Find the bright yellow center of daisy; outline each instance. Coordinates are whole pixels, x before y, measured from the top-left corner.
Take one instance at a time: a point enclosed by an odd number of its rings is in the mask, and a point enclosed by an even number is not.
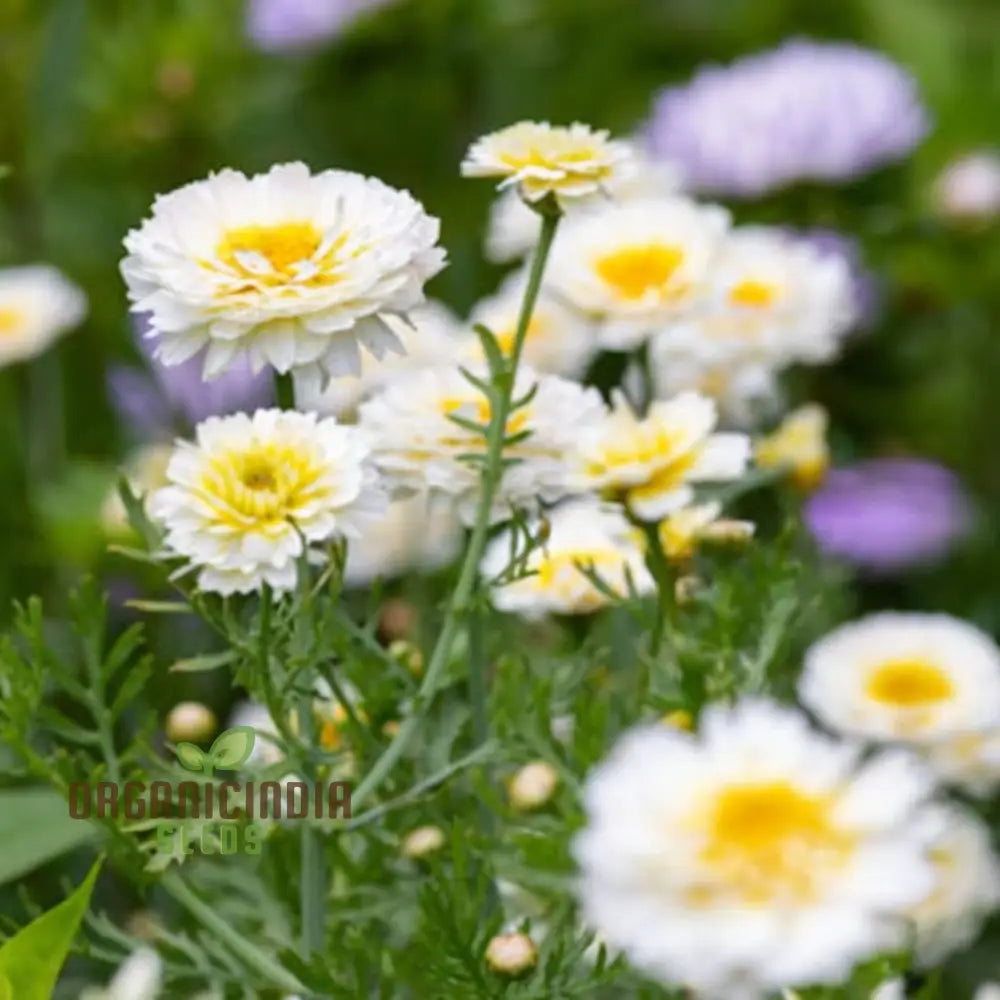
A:
[[[649,291],[663,288],[673,277],[684,260],[684,252],[677,247],[663,244],[651,243],[646,245],[625,247],[597,259],[594,264],[597,274],[623,298],[632,300],[641,298]]]
[[[499,157],[501,163],[513,173],[532,168],[555,169],[589,163],[597,159],[599,152],[594,146],[564,147],[560,148],[556,146],[547,150],[532,145],[526,148],[504,152]],[[596,163],[592,165],[594,172],[599,171],[603,168]]]
[[[772,284],[751,279],[747,279],[740,282],[731,289],[729,295],[730,300],[733,305],[742,307],[763,309],[772,306],[778,297],[778,289]]]
[[[0,336],[7,336],[17,333],[23,325],[24,315],[22,310],[12,307],[0,307]]]
[[[710,807],[707,818],[707,843],[702,853],[702,860],[717,873],[720,892],[734,893],[747,904],[759,904],[779,899],[805,901],[815,896],[818,874],[831,863],[843,858],[850,851],[851,839],[832,822],[833,799],[809,794],[787,782],[774,781],[759,784],[735,785],[722,790]]]
[[[266,259],[274,271],[286,276],[293,276],[295,266],[314,257],[322,242],[322,234],[309,222],[294,222],[268,226],[248,226],[235,228],[227,231],[217,248],[217,257],[229,266],[239,270],[246,270],[238,255],[244,254],[255,254]]]
[[[495,333],[495,338],[502,353],[509,356],[513,351],[516,335],[516,325],[512,325]],[[525,334],[525,343],[544,337],[549,324],[536,314],[531,319]]]
[[[867,693],[872,699],[893,707],[904,708],[921,708],[950,699],[954,693],[954,687],[950,678],[940,667],[929,661],[915,658],[894,660],[883,663],[870,674],[867,683]]]

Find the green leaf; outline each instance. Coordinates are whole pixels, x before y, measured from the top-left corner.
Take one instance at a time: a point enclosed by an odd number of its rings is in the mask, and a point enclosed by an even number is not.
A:
[[[229,650],[218,653],[201,655],[177,661],[170,666],[169,671],[185,673],[213,670],[233,662],[236,658],[236,651]]]
[[[207,756],[199,747],[192,743],[186,742],[181,742],[177,744],[176,751],[178,759],[183,766],[187,769],[198,772],[203,772]]]
[[[91,869],[84,881],[67,899],[37,918],[6,942],[0,950],[0,979],[9,997],[15,997],[19,1000],[50,1000],[58,977],[88,906],[93,888],[101,865],[99,860]]]
[[[238,726],[230,729],[219,735],[213,744],[209,753],[215,768],[235,769],[244,763],[250,756],[253,750],[256,738],[255,730],[249,726]]]
[[[94,827],[85,821],[71,819],[65,799],[56,793],[43,788],[17,788],[0,791],[0,885],[21,876],[42,864],[91,839],[95,833]]]

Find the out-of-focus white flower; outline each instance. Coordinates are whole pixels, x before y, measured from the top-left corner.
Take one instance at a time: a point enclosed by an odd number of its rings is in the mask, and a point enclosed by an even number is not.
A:
[[[486,244],[486,253],[489,259],[501,263],[527,255],[537,242],[540,231],[540,221],[537,213],[527,206],[516,190],[508,189],[496,199],[491,209]],[[613,176],[605,186],[608,198],[617,203],[646,198],[653,198],[677,193],[680,187],[678,172],[668,164],[636,156],[633,162],[633,169]],[[563,207],[567,214],[586,211],[602,201],[571,201]]]
[[[538,958],[537,946],[530,937],[522,933],[508,933],[494,936],[488,943],[485,956],[488,965],[496,972],[511,976],[521,975],[535,966]]]
[[[753,535],[756,526],[751,522],[721,518],[721,503],[711,502],[681,508],[668,515],[658,526],[658,535],[661,547],[669,560],[682,562],[692,557],[702,542],[714,540],[733,543],[745,541]]]
[[[640,531],[630,524],[619,509],[588,497],[564,503],[547,514],[547,536],[525,556],[527,544],[523,533],[506,532],[489,543],[481,565],[481,575],[488,581],[495,581],[514,563],[524,563],[518,569],[528,572],[508,582],[495,582],[493,589],[493,603],[498,609],[534,619],[550,614],[588,614],[610,604],[615,596],[625,599],[633,589],[638,594],[650,593],[656,586],[645,565],[644,539]],[[533,534],[537,536],[542,524],[534,523]],[[596,586],[592,574],[600,580],[601,586]]]
[[[589,778],[586,790],[587,825],[575,844],[582,873],[580,887],[586,920],[635,965],[668,984],[713,997],[757,998],[786,986],[844,982],[858,961],[907,943],[907,911],[926,897],[934,884],[925,833],[915,820],[933,782],[909,754],[891,751],[862,762],[857,748],[816,733],[801,714],[765,701],[747,700],[732,706],[713,706],[703,713],[697,737],[660,724],[628,734]]]
[[[198,569],[200,589],[225,594],[258,590],[266,583],[277,591],[288,591],[296,586],[296,560],[337,537],[361,538],[361,529],[384,510],[385,504],[363,435],[355,428],[339,425],[335,419],[292,411],[259,410],[252,416],[241,414],[207,420],[197,427],[195,443],[179,442],[167,468],[168,485],[151,495],[150,514],[166,526],[165,546]]]
[[[515,187],[526,202],[538,202],[551,192],[561,203],[594,195],[608,186],[616,175],[632,170],[632,154],[629,144],[610,140],[608,131],[597,131],[584,124],[576,123],[569,126],[553,126],[546,122],[523,121],[479,138],[469,149],[461,165],[462,176],[501,178],[500,188]]]
[[[754,460],[759,467],[781,469],[799,489],[810,490],[818,486],[823,479],[830,464],[830,454],[827,442],[828,416],[825,409],[817,404],[808,404],[790,413],[774,432],[757,440],[754,447]]]
[[[964,156],[951,162],[941,173],[936,182],[934,192],[937,207],[941,214],[955,221],[981,221],[993,219],[1000,213],[1000,154],[991,150],[984,150]]]
[[[900,979],[895,979],[886,982],[879,986],[872,995],[871,1000],[906,1000],[904,989],[904,982]]]
[[[1000,985],[993,983],[984,983],[978,989],[973,1000],[1000,1000]]]
[[[167,470],[173,451],[171,445],[155,444],[138,449],[126,462],[123,474],[133,494],[145,498],[168,483]],[[130,530],[127,512],[119,494],[117,482],[115,483],[105,500],[101,510],[101,519],[104,530],[111,535],[118,536],[127,534]]]
[[[166,718],[165,731],[168,738],[175,743],[180,741],[199,742],[205,741],[215,733],[218,724],[215,715],[209,707],[197,701],[182,701],[173,706]]]
[[[933,742],[921,747],[921,752],[941,779],[962,788],[973,795],[984,797],[992,794],[1000,782],[1000,728],[993,728],[978,732],[971,732]]]
[[[936,881],[933,892],[911,911],[916,935],[914,949],[916,963],[923,969],[938,964],[973,941],[986,917],[1000,904],[1000,864],[992,848],[989,830],[975,815],[955,805],[928,807],[920,821],[927,829]]]
[[[393,381],[406,377],[415,370],[428,367],[437,367],[459,358],[467,343],[464,326],[450,309],[436,300],[430,300],[409,312],[405,320],[397,316],[387,315],[384,319],[404,347],[405,354],[391,354],[379,359],[367,353],[362,356],[360,374],[334,377],[324,389],[308,379],[295,387],[297,408],[342,417],[352,416],[362,401]]]
[[[468,524],[473,520],[480,487],[480,472],[460,456],[486,453],[484,436],[452,421],[453,415],[486,426],[491,418],[488,399],[456,368],[418,370],[408,380],[391,384],[360,407],[360,425],[371,440],[376,461],[389,483],[414,491],[427,490],[453,498],[461,518]],[[525,367],[518,371],[513,397],[523,399],[537,382],[537,390],[528,403],[511,414],[506,428],[508,437],[525,433],[530,436],[505,448],[505,456],[518,461],[505,469],[491,515],[496,522],[509,516],[511,507],[554,501],[583,489],[574,466],[572,447],[581,429],[601,419],[606,409],[597,391],[551,375],[537,376]]]
[[[404,856],[414,859],[423,858],[441,849],[446,842],[446,836],[439,826],[425,825],[410,831],[403,840],[400,850]]]
[[[592,326],[577,313],[564,305],[556,298],[543,292],[536,302],[526,334],[521,356],[524,363],[539,372],[558,375],[573,379],[580,379],[599,349]],[[502,351],[509,356],[513,348],[519,315],[524,295],[525,275],[516,273],[507,279],[496,294],[477,303],[470,317],[470,325],[483,324],[494,334]],[[465,352],[467,359],[482,365],[482,348],[478,338],[469,335]]]
[[[546,761],[534,761],[522,767],[513,775],[508,784],[508,794],[512,808],[523,811],[538,809],[550,801],[558,786],[559,776],[555,768]]]
[[[750,453],[750,442],[746,435],[738,433],[715,433],[717,415],[714,402],[689,391],[669,401],[654,401],[644,418],[639,418],[622,395],[616,395],[611,413],[598,424],[577,428],[578,452],[582,474],[593,489],[619,492],[633,513],[644,520],[654,521],[691,502],[694,483],[726,481],[737,478],[745,471]]]
[[[835,629],[810,647],[798,688],[802,702],[825,724],[845,734],[866,739],[930,743],[1000,726],[1000,651],[991,638],[971,624],[944,614],[886,613],[873,614]]]
[[[747,227],[730,232],[713,267],[709,285],[697,312],[663,329],[660,349],[678,357],[693,356],[716,362],[754,362],[779,367],[793,362],[818,363],[832,359],[855,319],[854,288],[849,267],[843,255],[823,253],[807,241],[775,228]]]
[[[283,759],[283,754],[272,738],[279,735],[278,727],[265,705],[258,702],[247,700],[237,704],[231,713],[228,722],[228,728],[243,726],[252,728],[257,736],[251,753],[244,766],[261,768],[276,764]]]
[[[0,367],[35,357],[43,352],[61,335],[79,324],[87,313],[87,303],[83,292],[55,268],[43,265],[0,269]]]
[[[680,198],[657,198],[607,204],[567,218],[556,240],[545,282],[566,302],[597,323],[599,345],[610,350],[630,350],[698,304],[706,294],[729,222],[729,214],[719,206],[702,206]]]
[[[162,962],[156,952],[147,948],[140,948],[127,958],[115,974],[106,989],[87,989],[80,1000],[154,1000],[159,995],[162,983],[163,973]]]
[[[121,266],[134,312],[149,313],[150,337],[156,339],[155,356],[166,365],[178,364],[206,347],[205,376],[221,374],[237,357],[248,357],[255,372],[267,366],[321,383],[330,375],[359,373],[361,347],[378,357],[403,349],[384,315],[406,311],[423,301],[423,284],[444,266],[444,252],[436,245],[440,226],[409,194],[358,174],[331,170],[312,175],[305,164],[292,162],[251,178],[229,169],[156,198],[151,217],[125,238],[128,253]]]

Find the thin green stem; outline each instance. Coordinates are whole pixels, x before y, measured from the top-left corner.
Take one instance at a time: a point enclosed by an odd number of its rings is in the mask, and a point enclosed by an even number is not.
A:
[[[158,884],[220,940],[251,969],[263,977],[271,987],[300,994],[307,992],[305,986],[290,972],[275,962],[259,944],[248,940],[236,930],[210,906],[194,893],[177,872],[168,872]]]
[[[476,583],[479,563],[488,538],[494,501],[503,475],[503,450],[512,403],[517,371],[527,332],[540,289],[546,263],[559,222],[559,214],[542,214],[540,238],[535,250],[515,333],[513,348],[504,371],[500,374],[498,392],[487,433],[486,448],[481,477],[481,489],[475,520],[457,582],[446,612],[444,622],[410,713],[401,725],[395,737],[352,794],[352,808],[357,808],[375,793],[407,750],[419,727],[422,715],[433,695],[449,660],[461,619],[467,613]]]
[[[306,817],[301,824],[300,893],[301,951],[303,958],[308,959],[314,952],[322,950],[325,943],[327,878],[326,864],[321,833]],[[311,696],[307,695],[300,699],[298,710],[299,728],[299,739],[306,747],[315,746],[315,722],[313,715]],[[316,767],[309,754],[301,763],[309,788],[313,790],[318,776]]]
[[[293,379],[290,373],[283,373],[274,372],[275,405],[281,409],[295,409],[295,396]]]
[[[672,618],[674,602],[674,574],[661,545],[656,525],[641,523],[647,539],[647,564],[656,584],[658,597],[656,617],[650,639],[650,654],[654,657],[658,656],[661,650],[666,629]]]

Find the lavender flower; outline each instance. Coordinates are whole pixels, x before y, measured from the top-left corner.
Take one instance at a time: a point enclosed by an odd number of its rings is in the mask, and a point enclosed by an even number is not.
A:
[[[727,66],[706,66],[686,85],[665,89],[657,99],[646,132],[651,154],[677,166],[691,189],[725,195],[757,196],[798,180],[845,181],[906,156],[928,132],[929,121],[912,76],[879,53],[848,44],[791,40],[774,50],[747,57]]]
[[[968,529],[970,515],[968,503],[955,475],[940,465],[921,459],[882,459],[832,471],[821,489],[812,496],[805,509],[805,521],[822,552],[838,557],[874,573],[888,574],[912,565],[932,561],[945,555],[954,542]]]
[[[276,51],[303,48],[318,44],[338,34],[363,14],[386,4],[392,0],[250,0],[247,18],[247,30],[254,43],[263,50]]]

